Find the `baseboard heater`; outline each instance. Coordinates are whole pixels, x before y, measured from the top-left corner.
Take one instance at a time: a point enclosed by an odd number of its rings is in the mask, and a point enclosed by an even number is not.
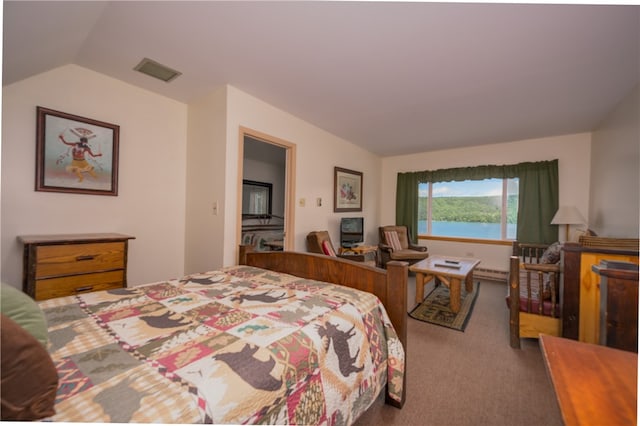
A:
[[[492,269],[484,268],[479,267],[474,269],[473,274],[474,278],[484,279],[498,281],[502,281],[507,282],[508,278],[508,271]]]

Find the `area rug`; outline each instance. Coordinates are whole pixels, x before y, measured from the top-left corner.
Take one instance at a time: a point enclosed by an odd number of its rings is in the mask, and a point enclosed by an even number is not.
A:
[[[461,290],[462,301],[460,311],[456,314],[452,312],[449,306],[450,296],[449,290],[445,285],[441,284],[429,293],[422,303],[418,304],[409,314],[412,318],[422,321],[446,327],[460,331],[464,330],[470,318],[479,290],[480,283],[475,281],[472,292],[467,293],[463,283]]]

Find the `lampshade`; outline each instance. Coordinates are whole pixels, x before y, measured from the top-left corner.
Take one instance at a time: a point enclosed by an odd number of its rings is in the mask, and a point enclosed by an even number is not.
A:
[[[567,225],[584,224],[587,222],[575,206],[560,206],[560,207],[552,219],[551,224],[556,225]]]

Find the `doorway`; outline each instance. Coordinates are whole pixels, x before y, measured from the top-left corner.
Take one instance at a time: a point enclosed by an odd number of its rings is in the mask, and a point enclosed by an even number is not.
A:
[[[249,244],[259,251],[278,251],[286,249],[293,249],[294,225],[294,196],[295,144],[249,129],[240,127],[239,160],[239,197],[238,240],[242,244]]]

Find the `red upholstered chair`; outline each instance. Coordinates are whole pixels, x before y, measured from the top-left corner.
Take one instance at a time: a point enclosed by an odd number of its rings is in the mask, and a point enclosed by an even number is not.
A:
[[[407,226],[383,226],[379,228],[379,236],[380,240],[379,245],[381,256],[381,262],[384,267],[388,261],[395,260],[408,262],[412,264],[429,257],[427,247],[411,244],[409,237]]]
[[[335,249],[331,241],[328,231],[312,231],[306,236],[307,246],[307,251],[313,253],[317,253],[335,257],[339,257],[345,259],[353,261],[362,262],[375,266],[375,260],[372,261],[367,259],[366,255],[360,254],[340,254]]]

